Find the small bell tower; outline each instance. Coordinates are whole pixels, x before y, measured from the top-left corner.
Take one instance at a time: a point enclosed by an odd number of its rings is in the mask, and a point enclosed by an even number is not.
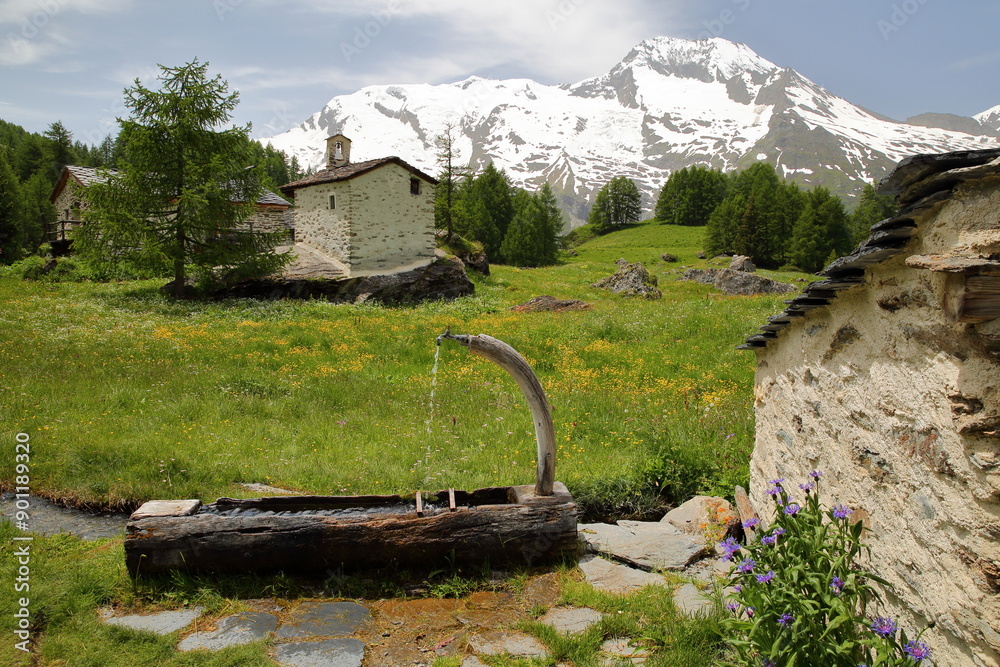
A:
[[[350,162],[350,156],[351,140],[342,134],[337,134],[332,136],[327,139],[326,157],[326,169],[332,169],[346,165]]]

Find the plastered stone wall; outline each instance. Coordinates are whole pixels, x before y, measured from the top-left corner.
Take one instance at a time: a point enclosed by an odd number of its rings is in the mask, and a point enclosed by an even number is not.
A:
[[[352,187],[352,181],[342,181],[332,183],[320,184],[295,190],[295,240],[307,244],[349,266],[351,254],[350,223],[352,213],[350,195]],[[329,206],[329,195],[336,195],[336,208],[331,210]]]
[[[919,231],[902,255],[867,270],[865,285],[843,293],[826,308],[808,313],[758,353],[755,398],[757,429],[751,468],[751,497],[758,511],[767,514],[774,506],[766,491],[772,478],[786,478],[793,489],[812,469],[823,471],[821,499],[829,506],[839,502],[858,509],[870,529],[866,539],[872,547],[871,567],[894,585],[888,610],[914,631],[934,622],[923,638],[934,648],[936,665],[1000,665],[1000,434],[1000,362],[994,352],[1000,339],[1000,321],[972,325],[947,322],[942,309],[946,275],[905,266],[906,255],[967,253],[978,257],[1000,252],[1000,187],[996,180],[962,186],[950,201],[918,220]],[[959,433],[973,423],[996,423],[995,430]]]
[[[433,186],[420,179],[420,194],[414,195],[410,191],[411,172],[395,164],[389,164],[352,179],[351,204],[352,219],[350,268],[352,276],[389,274],[429,264],[435,260]]]

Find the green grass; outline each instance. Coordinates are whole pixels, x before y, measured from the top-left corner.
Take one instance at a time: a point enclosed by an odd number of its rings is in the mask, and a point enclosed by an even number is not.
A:
[[[0,372],[0,394],[8,443],[20,431],[31,436],[31,492],[83,504],[126,508],[151,498],[203,498],[248,495],[238,483],[261,482],[298,491],[339,494],[429,491],[533,482],[535,446],[530,416],[516,385],[500,369],[447,341],[441,349],[432,417],[428,411],[435,338],[449,326],[454,333],[486,333],[510,343],[531,362],[551,398],[560,448],[556,474],[590,511],[643,513],[658,503],[658,488],[670,502],[694,492],[731,493],[733,484],[746,482],[753,430],[751,391],[755,357],[734,349],[765,317],[780,310],[782,296],[729,297],[707,286],[675,281],[677,269],[657,259],[664,251],[680,256],[682,264],[707,266],[695,259],[702,230],[646,223],[592,240],[562,266],[534,269],[495,267],[491,278],[477,278],[477,296],[456,301],[397,308],[290,301],[175,302],[158,294],[159,281],[112,284],[30,282],[0,277],[0,353],[6,361]],[[661,302],[621,297],[589,286],[614,271],[617,257],[644,262],[660,278]],[[594,305],[586,312],[514,314],[508,308],[539,294],[582,299]]]
[[[253,495],[238,483],[261,482],[304,492],[348,495],[533,483],[535,446],[531,418],[515,383],[499,369],[452,343],[442,345],[432,415],[429,410],[435,337],[444,331],[491,334],[515,346],[535,368],[551,400],[560,448],[556,471],[590,516],[648,515],[698,492],[730,495],[735,484],[746,484],[753,439],[752,385],[755,357],[733,349],[769,315],[781,310],[783,296],[730,297],[703,285],[676,281],[680,268],[717,266],[697,259],[701,230],[644,224],[584,242],[562,266],[534,269],[494,268],[490,278],[477,278],[477,296],[452,302],[395,308],[287,301],[175,302],[158,294],[159,281],[112,284],[29,282],[0,274],[0,402],[6,443],[22,431],[30,436],[31,493],[93,506],[127,508],[151,498],[202,498]],[[88,544],[63,536],[32,542],[32,620],[41,664],[92,665],[268,665],[265,646],[255,645],[216,654],[177,654],[174,640],[109,627],[97,621],[98,606],[144,609],[203,604],[216,614],[239,608],[241,598],[313,594],[393,596],[403,590],[397,581],[338,578],[316,584],[283,577],[170,577],[131,582],[124,568],[121,539]],[[678,618],[667,599],[648,592],[630,601],[572,588],[568,602],[593,606],[612,615],[593,634],[569,640],[530,626],[557,654],[580,665],[592,664],[597,636],[631,635],[655,650],[649,665],[713,665],[712,625]],[[643,262],[660,279],[661,301],[621,298],[589,286],[614,271],[617,258]],[[586,300],[593,308],[583,312],[514,314],[508,308],[541,294]],[[475,573],[426,576],[432,595],[462,595],[478,585]],[[0,595],[0,631],[12,637],[14,600]],[[29,664],[7,641],[0,648],[0,664]],[[5,581],[13,581],[14,558],[0,561]],[[0,521],[0,541],[11,545],[12,529]],[[12,459],[0,487],[13,488]],[[660,261],[665,251],[679,256],[679,265]],[[802,274],[770,274],[794,281]]]

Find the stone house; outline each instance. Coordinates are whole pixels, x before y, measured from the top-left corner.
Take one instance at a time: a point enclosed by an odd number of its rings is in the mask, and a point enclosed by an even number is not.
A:
[[[349,277],[394,274],[428,265],[435,261],[434,196],[433,191],[436,180],[397,157],[387,157],[354,163],[350,161],[351,141],[341,133],[327,139],[326,168],[304,178],[282,186],[281,191],[295,201],[295,238],[298,243],[331,259],[343,267]]]
[[[106,177],[96,168],[67,165],[62,171],[50,198],[57,212],[57,219],[46,232],[46,241],[52,244],[54,249],[65,251],[72,239],[72,230],[82,224],[81,210],[83,205],[82,191],[91,184],[105,181]],[[257,201],[255,212],[236,229],[243,231],[284,232],[290,241],[293,237],[294,229],[290,203],[273,192],[264,190]],[[106,170],[113,173],[117,170]]]
[[[887,609],[915,632],[931,624],[925,635],[939,665],[1000,665],[1000,149],[907,158],[881,185],[882,192],[897,195],[901,213],[872,227],[872,236],[851,255],[835,261],[820,274],[826,279],[812,284],[742,346],[758,355],[755,386],[756,440],[751,462],[751,499],[758,511],[771,511],[768,480],[784,477],[791,484],[804,481],[811,470],[822,470],[821,499],[828,507],[838,502],[855,509],[853,517],[865,520],[872,568],[893,585]]]

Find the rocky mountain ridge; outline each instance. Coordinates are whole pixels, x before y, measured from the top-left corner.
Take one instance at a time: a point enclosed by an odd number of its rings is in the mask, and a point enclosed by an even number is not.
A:
[[[612,176],[624,175],[635,180],[643,193],[645,210],[651,210],[657,193],[671,171],[699,163],[729,171],[763,160],[773,164],[780,174],[805,186],[823,185],[850,199],[867,183],[880,178],[901,159],[909,155],[1000,146],[1000,106],[970,119],[931,114],[903,123],[872,113],[828,92],[794,70],[770,63],[746,46],[718,38],[695,41],[656,36],[639,44],[606,74],[572,84],[549,86],[528,79],[490,80],[474,77],[453,84],[372,85],[349,95],[338,96],[298,127],[263,141],[296,156],[304,166],[320,168],[326,137],[340,131],[352,139],[355,160],[397,155],[428,173],[437,174],[435,140],[448,124],[454,125],[460,159],[478,170],[491,161],[506,170],[515,184],[533,190],[548,181],[576,225],[585,218],[596,193]]]

